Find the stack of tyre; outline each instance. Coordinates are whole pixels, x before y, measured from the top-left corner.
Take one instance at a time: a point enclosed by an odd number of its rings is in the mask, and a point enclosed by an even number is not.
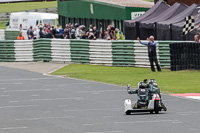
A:
[[[178,43],[171,43],[170,45],[170,49],[171,67],[171,71],[188,70],[200,70],[200,43],[186,42],[182,42]]]

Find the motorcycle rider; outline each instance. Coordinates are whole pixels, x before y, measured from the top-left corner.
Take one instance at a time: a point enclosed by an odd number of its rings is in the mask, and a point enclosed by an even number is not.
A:
[[[139,99],[138,100],[134,106],[134,108],[138,108],[141,107],[137,105],[142,102],[140,101],[145,102],[147,103],[153,93],[157,93],[158,94],[160,98],[161,106],[165,112],[166,110],[167,112],[167,109],[162,102],[161,96],[160,94],[160,90],[155,80],[154,79],[150,79],[148,83],[149,84],[145,84],[147,83],[147,79],[146,78],[143,82],[139,82],[138,85],[138,89],[136,90],[130,90],[131,87],[130,84],[127,86],[127,90],[129,94],[138,94]],[[143,91],[141,94],[141,90]]]
[[[161,97],[160,90],[157,84],[155,79],[150,79],[147,85],[147,86],[151,92],[156,93],[158,94],[160,98],[160,102],[162,107],[164,111],[167,111],[167,109],[163,103]]]
[[[147,108],[148,104],[149,96],[149,91],[145,82],[139,82],[138,85],[138,89],[136,90],[130,90],[130,86],[129,84],[127,90],[129,94],[137,94],[139,98],[137,102],[135,103],[134,108]]]

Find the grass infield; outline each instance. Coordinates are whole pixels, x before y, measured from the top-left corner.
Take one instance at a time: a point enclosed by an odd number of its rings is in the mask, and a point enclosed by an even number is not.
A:
[[[2,22],[4,23],[0,23],[0,29],[6,29],[6,25],[5,27],[6,23],[7,22]]]
[[[143,79],[156,79],[157,82],[161,90],[161,92],[168,93],[200,93],[200,71],[178,71],[174,72],[167,69],[163,69],[162,72],[151,72],[150,68],[146,68],[124,67],[113,67],[103,66],[89,65],[75,64],[71,64],[52,73],[54,75],[65,75],[65,76],[74,78],[83,79],[102,82],[125,86],[130,83],[133,87],[136,87],[139,81],[143,81]]]
[[[26,2],[12,3],[8,3],[0,4],[0,13],[9,12],[15,12],[29,10],[35,9],[48,8],[53,7],[57,7],[57,1],[52,1],[54,2]]]

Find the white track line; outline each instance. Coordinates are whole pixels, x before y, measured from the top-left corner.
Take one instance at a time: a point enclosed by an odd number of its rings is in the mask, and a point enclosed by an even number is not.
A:
[[[25,79],[12,79],[4,80],[0,80],[0,82],[4,82],[15,81],[30,81],[28,80],[32,81],[39,80],[44,80],[55,79],[57,78],[29,78]]]
[[[87,133],[124,133],[124,131],[102,131],[104,132],[100,131],[102,132],[84,132]]]
[[[147,123],[156,123],[169,122],[173,122],[171,123],[175,122],[179,122],[180,124],[180,121],[178,120],[155,120],[151,121],[134,121],[120,122],[113,122],[116,124],[134,124]]]
[[[31,95],[31,97],[38,97],[40,95]]]
[[[9,97],[9,95],[0,95],[0,97]]]
[[[23,129],[27,129],[29,127],[6,127],[4,128],[0,128],[0,130],[10,130]]]
[[[99,125],[103,123],[92,123],[90,124],[82,124],[82,126],[90,126]]]
[[[69,105],[60,105],[58,106],[59,108],[63,107],[67,107]]]
[[[29,89],[25,90],[12,90],[2,91],[6,93],[9,92],[27,92],[40,91],[51,91],[51,89]]]
[[[101,108],[97,109],[81,109],[69,110],[65,110],[63,111],[72,112],[78,112],[81,111],[79,112],[84,111],[109,111],[107,110],[114,111],[120,111],[123,109],[119,108]]]
[[[15,106],[0,106],[0,109],[11,108],[21,108],[34,107],[38,107],[40,105],[19,105]]]
[[[97,91],[78,91],[78,93],[98,93],[111,92],[122,92],[123,91],[124,93],[124,90],[99,90]]]
[[[29,101],[50,101],[63,100],[83,100],[83,98],[81,97],[73,97],[69,98],[59,98],[45,99],[32,99]]]
[[[67,119],[76,117],[74,116],[64,116],[62,117],[43,117],[33,118],[29,118],[17,119],[14,120],[18,121],[22,121],[26,120],[31,121],[42,120],[55,119]]]
[[[0,85],[10,85],[8,84],[13,85],[19,85],[23,83],[17,82],[15,83],[0,83]]]
[[[20,101],[18,101],[8,101],[11,103],[16,103]]]
[[[77,84],[80,85],[78,84],[82,85],[87,84],[91,84],[89,83],[69,83],[65,84],[55,84],[43,85],[46,86],[60,86],[71,85],[75,85]]]

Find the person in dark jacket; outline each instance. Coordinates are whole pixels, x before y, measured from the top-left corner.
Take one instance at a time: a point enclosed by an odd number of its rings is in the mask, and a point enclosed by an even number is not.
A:
[[[55,37],[56,33],[56,28],[55,30],[54,26],[52,26],[52,30],[53,38]]]
[[[30,26],[30,27],[27,31],[28,39],[30,40],[34,38],[34,36],[32,26]]]
[[[155,72],[154,63],[154,61],[157,67],[157,70],[160,71],[161,71],[161,69],[158,63],[156,49],[156,44],[157,44],[154,40],[154,36],[149,36],[151,37],[147,38],[148,42],[141,42],[140,38],[138,36],[137,40],[143,45],[146,45],[148,48],[148,54],[151,67],[152,72]]]
[[[42,27],[40,27],[40,31],[39,34],[40,38],[45,38],[45,35],[44,35]]]
[[[48,38],[53,38],[52,30],[51,32],[50,30],[46,36]]]

